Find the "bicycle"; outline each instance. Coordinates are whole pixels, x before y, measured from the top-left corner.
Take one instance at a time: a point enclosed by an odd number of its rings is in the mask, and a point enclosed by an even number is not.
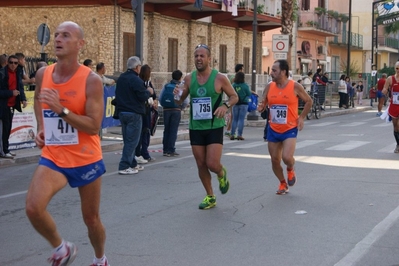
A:
[[[306,116],[307,120],[311,120],[314,116],[317,120],[318,119],[321,117],[321,106],[318,100],[317,94],[316,94],[313,92],[309,92],[309,94],[313,102],[312,106],[309,112]]]

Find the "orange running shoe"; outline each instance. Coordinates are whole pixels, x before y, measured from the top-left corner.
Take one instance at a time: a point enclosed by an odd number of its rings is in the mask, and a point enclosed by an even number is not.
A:
[[[283,195],[289,192],[289,189],[287,183],[283,182],[280,182],[280,185],[277,191],[276,192],[277,195]]]
[[[289,187],[290,186],[294,186],[296,182],[296,175],[294,170],[288,171],[287,169],[287,173],[288,177],[287,179]]]

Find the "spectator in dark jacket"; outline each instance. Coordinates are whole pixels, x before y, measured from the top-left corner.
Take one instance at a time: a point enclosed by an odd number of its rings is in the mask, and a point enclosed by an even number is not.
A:
[[[121,74],[118,80],[118,85],[115,92],[117,112],[122,126],[122,132],[124,145],[121,158],[118,169],[120,174],[125,175],[135,174],[144,169],[143,167],[138,165],[134,155],[135,150],[139,141],[142,128],[142,117],[146,112],[146,108],[145,103],[154,92],[153,88],[149,87],[146,88],[142,79],[140,79],[138,75],[141,68],[141,60],[136,56],[128,58],[127,65],[127,71]]]
[[[12,54],[8,59],[8,66],[1,69],[0,72],[0,118],[2,126],[1,128],[2,132],[2,149],[0,152],[0,157],[12,159],[16,154],[9,150],[9,138],[11,133],[13,116],[16,109],[17,110],[22,113],[21,102],[24,108],[25,108],[27,104],[22,81],[22,73],[20,68],[18,68],[18,58]]]

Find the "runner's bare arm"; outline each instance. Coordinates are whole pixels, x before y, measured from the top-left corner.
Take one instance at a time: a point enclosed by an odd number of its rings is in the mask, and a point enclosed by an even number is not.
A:
[[[267,97],[268,91],[270,86],[270,82],[269,84],[267,84],[263,92],[262,97],[262,101],[259,102],[258,107],[258,112],[262,112],[266,110],[268,104]]]
[[[295,92],[301,100],[305,102],[304,108],[303,109],[299,117],[300,117],[303,119],[305,119],[312,106],[313,102],[311,98],[302,85],[296,82],[295,81],[294,88]]]
[[[390,87],[392,82],[392,78],[391,76],[387,78],[385,84],[384,83],[384,88],[383,88],[382,92],[385,96],[386,94],[387,96],[388,90]]]
[[[78,115],[71,112],[66,116],[62,118],[76,129],[83,132],[94,135],[99,133],[104,112],[104,96],[103,85],[101,80],[99,76],[93,72],[91,72],[88,77],[86,83],[86,96],[85,111],[85,115]]]

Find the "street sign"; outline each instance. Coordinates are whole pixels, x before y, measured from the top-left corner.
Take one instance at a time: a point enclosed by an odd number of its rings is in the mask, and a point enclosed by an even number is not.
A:
[[[44,23],[43,23],[38,27],[37,34],[37,38],[39,43],[43,46],[47,45],[50,39],[50,31],[48,26]]]
[[[274,34],[272,37],[272,50],[275,54],[275,52],[280,53],[288,53],[289,49],[289,35],[278,34]]]
[[[274,60],[287,60],[287,53],[273,53]]]

